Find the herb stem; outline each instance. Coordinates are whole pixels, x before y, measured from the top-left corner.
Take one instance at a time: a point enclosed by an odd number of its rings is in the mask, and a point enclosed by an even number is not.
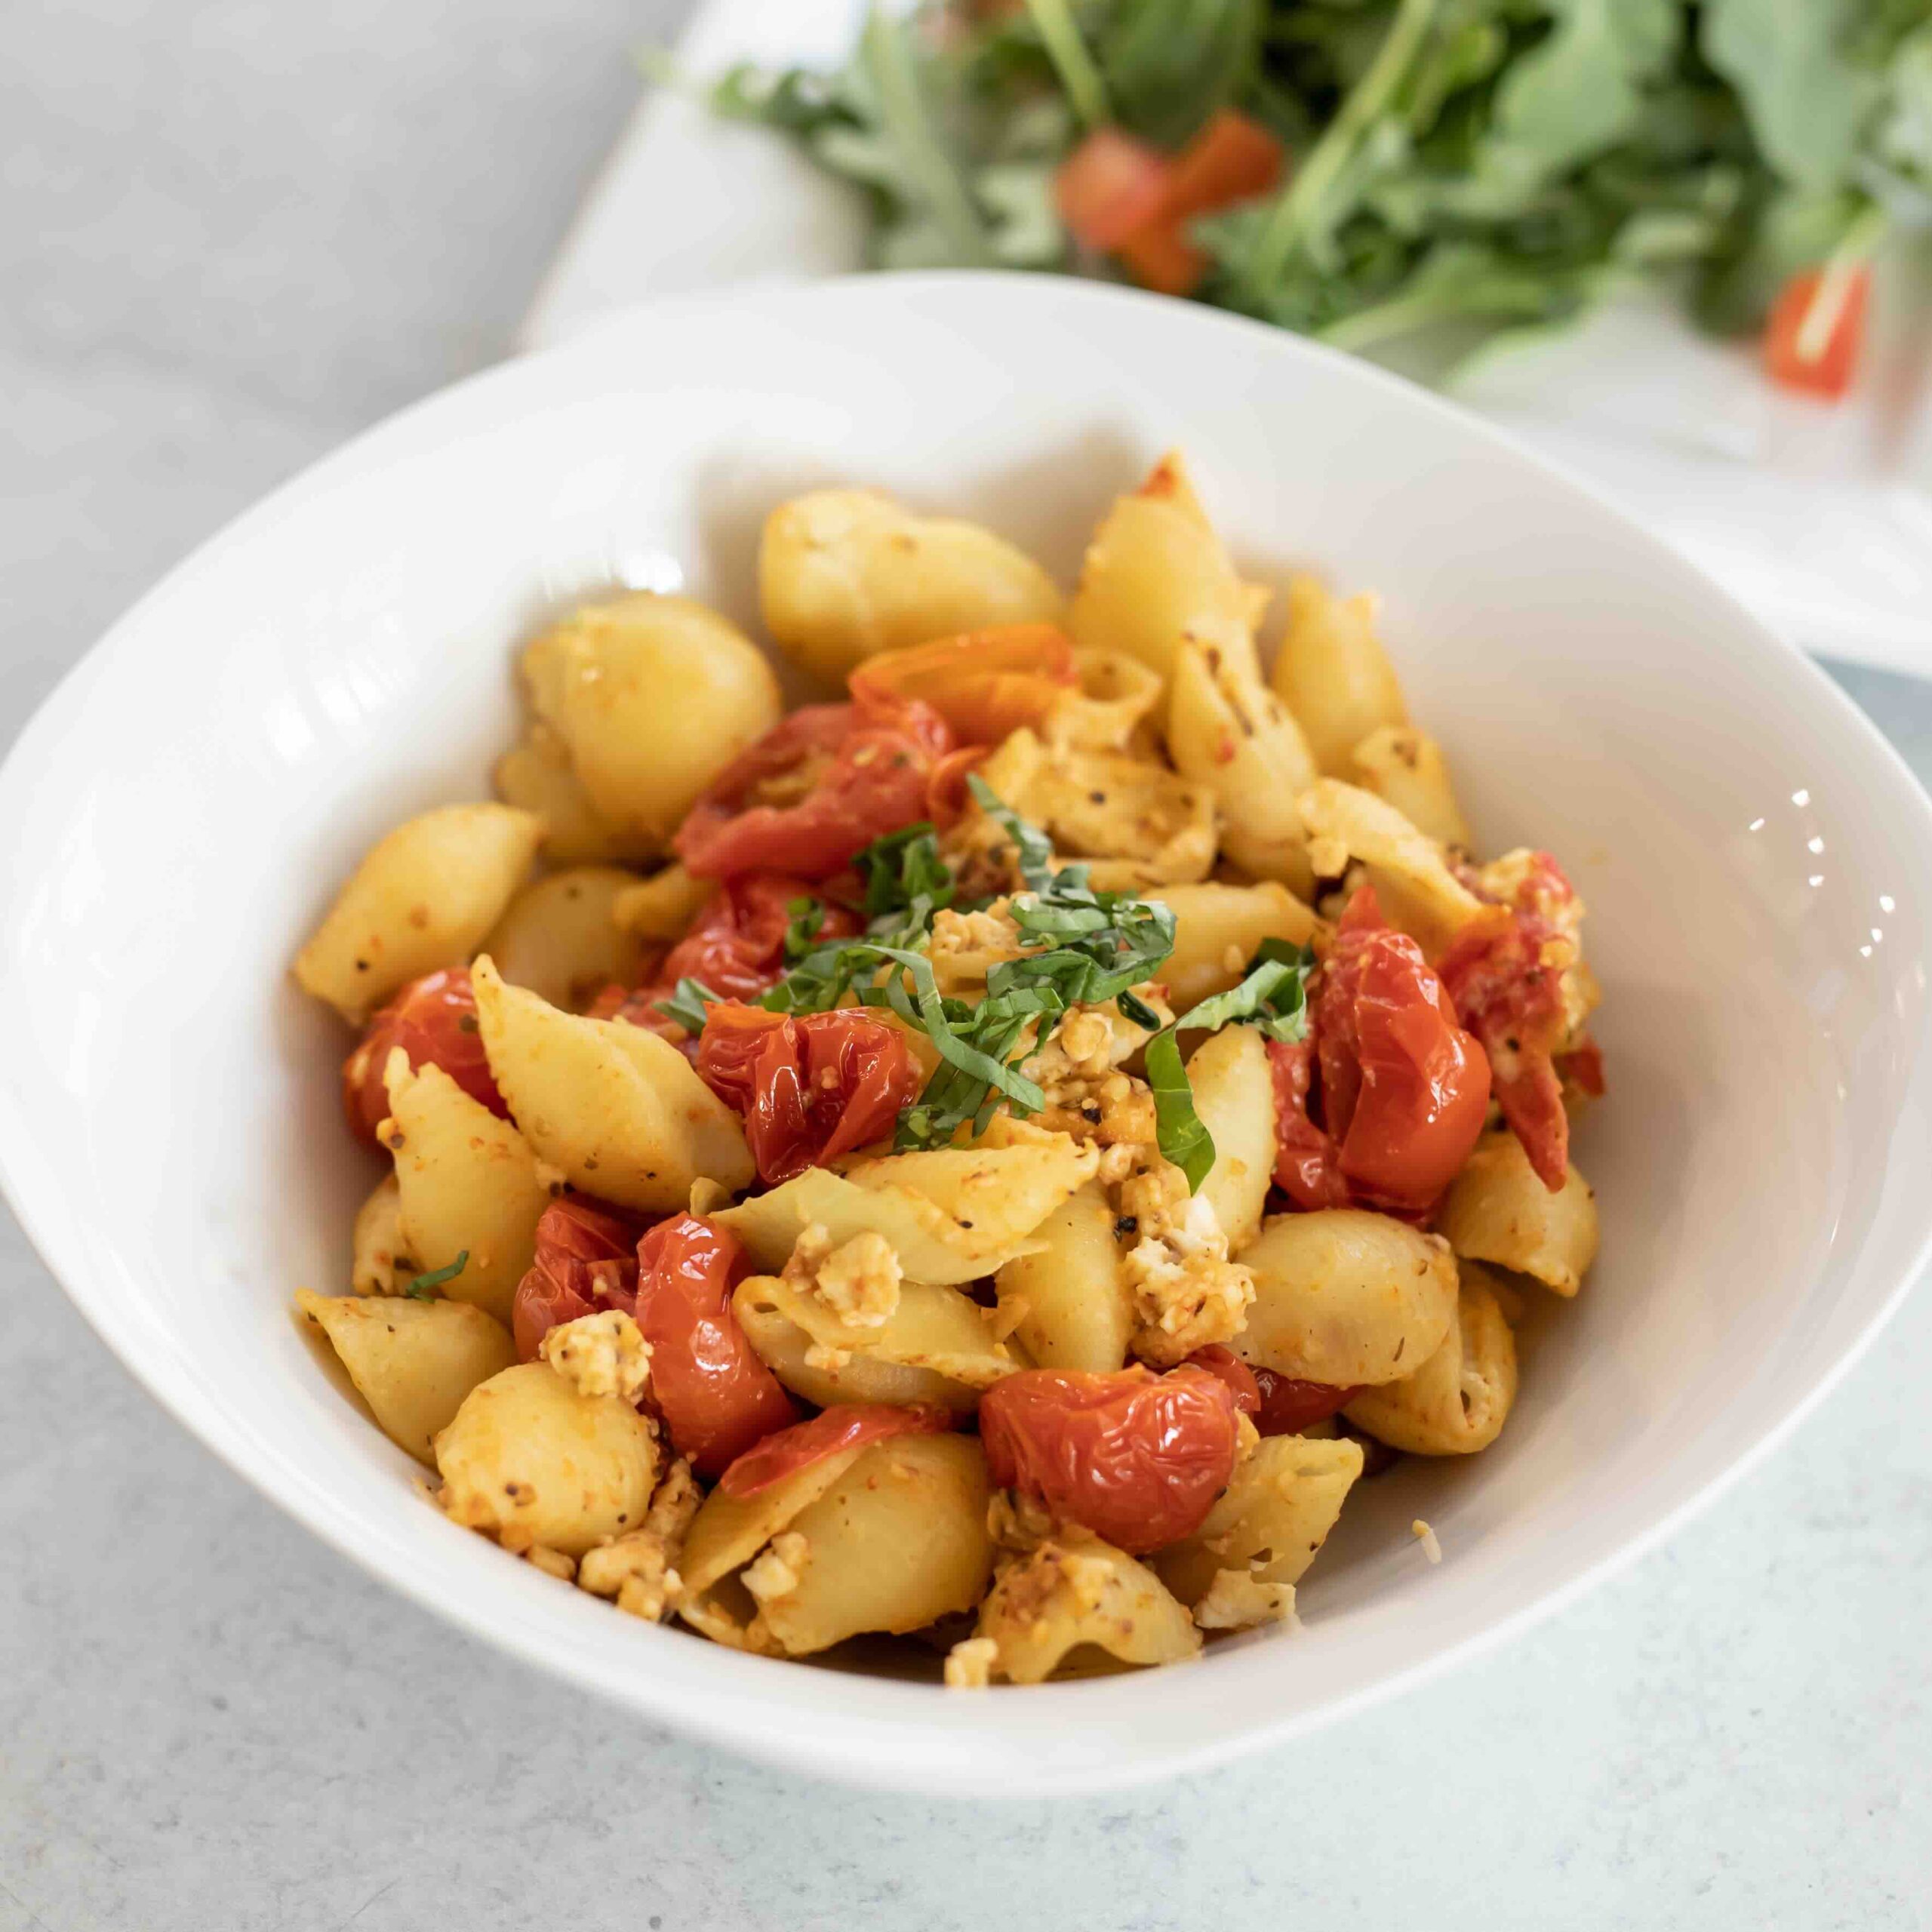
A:
[[[1825,265],[1794,340],[1794,352],[1801,362],[1816,363],[1823,358],[1842,318],[1858,275],[1884,235],[1887,224],[1886,209],[1875,202],[1869,205],[1853,221]]]
[[[1065,0],[1025,0],[1025,4],[1073,109],[1084,125],[1091,129],[1106,125],[1112,117],[1105,83]]]
[[[906,163],[908,180],[935,223],[945,232],[954,257],[962,266],[992,266],[995,258],[980,218],[962,178],[933,131],[931,118],[903,25],[878,3],[869,13],[861,42],[862,53],[875,80],[881,121]]]
[[[1258,293],[1278,279],[1297,248],[1303,245],[1324,201],[1370,125],[1383,114],[1414,62],[1432,27],[1440,0],[1403,0],[1377,54],[1270,210],[1243,276],[1250,293]]]

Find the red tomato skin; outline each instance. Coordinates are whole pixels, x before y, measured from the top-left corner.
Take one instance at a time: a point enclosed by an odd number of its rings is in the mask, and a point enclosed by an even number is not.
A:
[[[1258,1407],[1254,1416],[1258,1432],[1263,1437],[1297,1434],[1310,1425],[1337,1414],[1360,1392],[1359,1387],[1331,1386],[1291,1378],[1262,1367],[1252,1371],[1258,1390]]]
[[[1214,1375],[1228,1386],[1238,1411],[1252,1417],[1258,1413],[1263,1399],[1255,1372],[1224,1344],[1216,1343],[1201,1347],[1187,1357],[1183,1365],[1197,1367]]]
[[[568,1195],[546,1208],[537,1225],[535,1259],[515,1291],[512,1306],[512,1328],[521,1360],[536,1359],[540,1343],[551,1327],[608,1307],[631,1312],[635,1300],[638,1272],[636,1248],[641,1229],[634,1219],[575,1195]]]
[[[589,1009],[592,1017],[622,1019],[678,1041],[685,1038],[683,1028],[655,1008],[686,976],[697,980],[722,1000],[753,1001],[784,974],[783,944],[791,903],[801,897],[820,896],[820,889],[804,879],[776,874],[752,873],[731,880],[701,909],[689,931],[664,955],[648,978],[632,991],[608,988]],[[826,940],[856,936],[863,922],[848,907],[826,900],[820,937]]]
[[[1426,964],[1420,946],[1405,934],[1389,931],[1370,936],[1362,949],[1355,976],[1354,1025],[1361,1078],[1352,1117],[1341,1147],[1340,1171],[1364,1204],[1418,1214],[1430,1208],[1466,1161],[1482,1130],[1491,1090],[1489,1060],[1475,1036],[1462,1027],[1440,980]]]
[[[1002,1379],[981,1398],[980,1430],[992,1480],[1036,1497],[1057,1516],[1078,1523],[1130,1554],[1144,1554],[1186,1537],[1198,1528],[1232,1474],[1238,1447],[1236,1401],[1228,1383],[1211,1372],[1184,1364],[1161,1377],[1140,1366],[1112,1374],[1023,1370]]]
[[[1792,278],[1779,294],[1767,321],[1764,340],[1764,366],[1773,380],[1785,388],[1830,401],[1841,400],[1852,386],[1860,358],[1871,281],[1869,266],[1860,266],[1851,272],[1841,309],[1817,358],[1807,358],[1800,351],[1800,337],[1824,277],[1820,270],[1805,271]]]
[[[1038,623],[1001,626],[885,652],[866,660],[851,673],[847,681],[853,697],[881,709],[914,699],[931,705],[961,746],[995,746],[1017,728],[1036,724],[1060,697],[1079,684],[1073,645],[1057,626]]]
[[[899,1029],[869,1014],[844,1009],[792,1017],[734,1002],[709,1008],[695,1063],[699,1074],[717,1097],[741,1114],[749,1145],[761,1180],[774,1185],[890,1134],[901,1109],[915,1098],[923,1082],[905,1035]]]
[[[389,1112],[383,1070],[392,1048],[402,1046],[413,1068],[432,1063],[440,1067],[464,1091],[503,1118],[509,1115],[491,1072],[478,1024],[476,1004],[468,968],[455,967],[431,973],[406,986],[373,1017],[361,1041],[343,1063],[343,1090],[345,1112],[355,1137],[374,1146],[377,1127]]]
[[[1351,1201],[1349,1185],[1340,1168],[1340,1152],[1332,1137],[1314,1123],[1309,1112],[1316,1052],[1312,1038],[1293,1043],[1269,1040],[1266,1044],[1276,1107],[1277,1154],[1273,1178],[1297,1208],[1305,1211],[1346,1207]]]
[[[677,854],[694,877],[728,878],[756,870],[782,871],[803,878],[822,879],[839,869],[872,840],[920,819],[934,767],[953,748],[952,734],[937,712],[915,699],[879,704],[863,697],[850,704],[808,707],[793,713],[729,765],[691,808],[673,842]],[[754,801],[755,789],[771,780],[802,771],[814,780],[808,795],[794,804],[777,805]]]
[[[1158,149],[1115,128],[1101,128],[1088,133],[1060,165],[1053,183],[1056,208],[1075,238],[1088,249],[1112,251],[1140,229],[1158,219],[1164,208],[1172,165]]]
[[[752,1348],[731,1306],[731,1291],[746,1269],[742,1248],[731,1234],[699,1217],[679,1214],[652,1227],[637,1244],[638,1283],[633,1312],[639,1329],[651,1347],[651,1392],[677,1453],[688,1457],[699,1475],[714,1478],[762,1438],[798,1421],[800,1412],[789,1395]]]
[[[727,1496],[741,1497],[754,1494],[831,1455],[906,1435],[946,1432],[952,1426],[952,1416],[946,1410],[924,1404],[840,1404],[767,1437],[736,1458],[719,1479],[718,1491]]]
[[[1561,936],[1552,913],[1574,896],[1573,889],[1553,857],[1537,853],[1505,924],[1480,928],[1451,942],[1435,968],[1463,1023],[1481,1041],[1491,1063],[1494,1097],[1546,1188],[1558,1192],[1567,1174],[1568,1122],[1553,1055],[1564,1029],[1561,968],[1543,962],[1544,947]]]
[[[1557,1057],[1556,1067],[1561,1078],[1574,1084],[1582,1093],[1593,1098],[1601,1098],[1606,1090],[1601,1050],[1593,1040],[1585,1035],[1567,1051]]]

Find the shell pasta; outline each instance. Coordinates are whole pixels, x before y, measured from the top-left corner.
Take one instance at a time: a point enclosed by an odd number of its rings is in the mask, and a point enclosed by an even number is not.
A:
[[[1358,1481],[1400,1455],[1465,1460],[1497,1441],[1532,1370],[1512,1329],[1531,1296],[1577,1294],[1600,1242],[1598,1201],[1570,1156],[1571,1117],[1604,1089],[1580,895],[1551,854],[1476,845],[1442,743],[1414,724],[1371,598],[1288,579],[1286,638],[1271,665],[1257,635],[1270,593],[1240,575],[1178,454],[1104,510],[1076,582],[1063,586],[1001,534],[858,490],[824,490],[772,508],[756,583],[771,651],[693,599],[636,592],[556,614],[518,653],[527,717],[493,768],[500,800],[447,804],[392,829],[347,876],[293,961],[297,983],[342,1017],[344,1112],[371,1164],[340,1282],[297,1295],[300,1316],[448,1520],[624,1614],[765,1658],[814,1657],[857,1638],[901,1639],[958,1690],[1191,1660],[1233,1632],[1297,1623],[1297,1595]],[[783,712],[773,656],[826,681],[820,700]]]

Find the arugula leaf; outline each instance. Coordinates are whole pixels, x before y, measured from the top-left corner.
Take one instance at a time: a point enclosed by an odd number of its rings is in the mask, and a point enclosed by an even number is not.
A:
[[[665,999],[654,1003],[654,1010],[674,1020],[694,1035],[702,1032],[705,1026],[706,1010],[709,1004],[721,1003],[720,998],[697,979],[685,976],[677,981],[673,993]]]
[[[1127,0],[1115,10],[1100,45],[1100,68],[1124,125],[1148,139],[1165,146],[1178,146],[1198,129],[1217,109],[1228,103],[1254,74],[1258,64],[1263,10],[1260,0]]]
[[[454,1260],[441,1269],[417,1274],[402,1291],[408,1297],[422,1300],[438,1299],[435,1291],[463,1272],[469,1258],[469,1250],[460,1251]]]
[[[1817,192],[1846,183],[1864,126],[1879,100],[1878,78],[1851,64],[1843,46],[1858,11],[1847,0],[1705,0],[1700,20],[1700,48],[1711,66],[1731,83],[1745,106],[1755,136],[1771,168],[1788,180]]]
[[[1164,1157],[1183,1171],[1187,1178],[1190,1193],[1196,1192],[1215,1163],[1216,1151],[1211,1134],[1198,1115],[1175,1033],[1169,1029],[1159,1034],[1146,1046],[1144,1063],[1155,1105],[1158,1143]]]

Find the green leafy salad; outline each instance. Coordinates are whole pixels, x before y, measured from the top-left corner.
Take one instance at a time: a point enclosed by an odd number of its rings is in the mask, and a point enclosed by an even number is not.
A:
[[[810,897],[792,902],[786,974],[760,998],[765,1008],[786,1014],[827,1011],[850,997],[861,1005],[889,1008],[906,1026],[928,1037],[941,1063],[918,1099],[900,1113],[894,1139],[897,1152],[946,1146],[968,1124],[977,1134],[1001,1104],[1022,1118],[1043,1110],[1046,1096],[1022,1066],[1073,1008],[1114,1003],[1122,1017],[1148,1032],[1144,1064],[1155,1103],[1159,1149],[1197,1190],[1216,1158],[1212,1137],[1196,1112],[1177,1037],[1183,1031],[1253,1023],[1272,1038],[1292,1042],[1306,1037],[1306,986],[1315,961],[1310,950],[1266,941],[1238,984],[1169,1022],[1136,995],[1174,950],[1175,917],[1165,905],[1124,893],[1093,891],[1084,865],[1056,866],[1045,835],[1018,817],[975,774],[967,781],[977,804],[1005,832],[1023,889],[1003,902],[1025,949],[988,970],[984,998],[973,1001],[942,995],[928,951],[934,915],[943,909],[984,910],[993,900],[960,901],[930,823],[918,823],[873,842],[854,861],[865,888],[866,936],[816,943],[825,909]],[[688,977],[658,1009],[695,1034],[716,995]]]
[[[872,12],[848,65],[836,72],[734,70],[714,90],[718,109],[774,127],[868,198],[874,266],[1023,267],[1125,276],[1441,375],[1498,338],[1564,324],[1632,281],[1662,283],[1713,332],[1763,334],[1771,374],[1798,387],[1834,395],[1849,381],[1864,304],[1864,262],[1885,229],[1932,226],[1932,5],[1924,0],[1026,0]]]

